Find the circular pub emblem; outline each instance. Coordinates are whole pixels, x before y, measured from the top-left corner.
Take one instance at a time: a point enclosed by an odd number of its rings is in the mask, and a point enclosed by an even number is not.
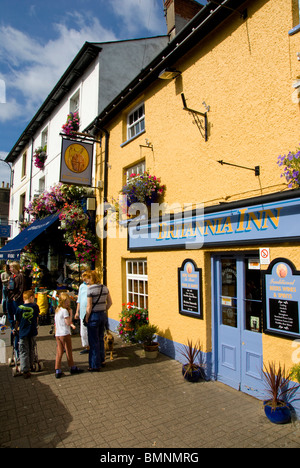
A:
[[[87,168],[89,164],[89,156],[88,152],[85,147],[78,143],[74,143],[69,146],[68,147],[65,152],[64,159],[65,157],[65,162],[69,170],[76,173],[80,173],[84,172]]]
[[[277,274],[280,278],[284,278],[288,275],[288,271],[286,265],[285,265],[281,263],[282,264],[279,264],[276,270]]]

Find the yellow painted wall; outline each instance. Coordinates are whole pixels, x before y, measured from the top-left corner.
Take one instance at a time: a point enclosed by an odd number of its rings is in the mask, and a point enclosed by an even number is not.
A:
[[[119,146],[125,141],[127,108],[106,127],[110,134],[108,199],[117,198],[124,181],[124,169],[144,158],[151,173],[159,177],[167,187],[165,202],[169,204],[203,202],[206,206],[284,190],[287,188],[276,164],[278,155],[294,150],[300,141],[300,106],[292,102],[293,82],[300,74],[300,63],[297,59],[297,54],[300,50],[300,33],[289,37],[288,32],[295,24],[295,2],[287,0],[258,0],[249,2],[247,20],[242,20],[236,13],[174,65],[183,73],[177,80],[165,81],[159,79],[136,100],[132,104],[131,108],[140,102],[145,102],[146,132],[124,146]],[[109,236],[108,241],[108,286],[111,292],[113,303],[110,313],[111,318],[118,321],[122,303],[126,300],[125,290],[124,259],[147,258],[149,281],[149,307],[150,321],[159,326],[161,335],[178,342],[185,342],[187,338],[200,339],[205,351],[211,351],[211,287],[210,250],[132,253],[127,250],[127,239]],[[182,316],[178,312],[177,270],[186,258],[193,258],[199,268],[203,268],[203,295],[204,321]],[[266,359],[284,357],[290,363],[291,341],[263,335],[263,340]],[[204,102],[211,107],[208,113],[209,131],[206,143],[191,114],[183,110],[181,93],[185,94],[187,106],[201,112],[205,111]],[[281,256],[290,258],[300,270],[299,246],[284,245],[271,248],[272,259]],[[218,164],[218,159],[252,168],[259,164],[262,174],[258,178],[250,171]],[[98,176],[103,175],[104,147],[98,153]],[[154,149],[139,147],[145,144],[146,137]],[[246,250],[241,245],[234,250]],[[260,246],[250,246],[251,250]]]

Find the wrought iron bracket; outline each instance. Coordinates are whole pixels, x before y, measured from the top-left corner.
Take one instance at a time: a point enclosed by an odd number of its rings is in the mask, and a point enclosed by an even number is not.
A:
[[[255,172],[255,176],[260,176],[260,166],[255,166],[255,168],[251,168],[234,164],[232,163],[224,162],[223,160],[219,160],[218,163],[222,165],[227,165],[244,169],[253,171]]]
[[[187,107],[185,98],[184,93],[181,93],[181,96],[183,104],[183,110],[190,112],[193,116],[195,122],[200,132],[206,141],[208,141],[208,125],[207,112],[203,113]],[[204,117],[201,119],[198,116]]]

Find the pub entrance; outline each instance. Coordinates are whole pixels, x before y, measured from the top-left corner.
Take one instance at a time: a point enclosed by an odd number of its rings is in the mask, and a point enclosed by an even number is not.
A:
[[[262,285],[258,254],[251,255],[235,254],[212,256],[213,312],[214,321],[213,332],[215,373],[217,380],[258,398],[262,397],[263,384],[261,374],[263,362],[262,341],[262,319],[263,315],[262,300]]]

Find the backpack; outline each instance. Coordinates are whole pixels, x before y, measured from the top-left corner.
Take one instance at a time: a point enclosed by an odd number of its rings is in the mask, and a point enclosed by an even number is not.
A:
[[[14,278],[12,277],[10,277],[8,281],[7,289],[10,290],[14,290],[15,286]]]

